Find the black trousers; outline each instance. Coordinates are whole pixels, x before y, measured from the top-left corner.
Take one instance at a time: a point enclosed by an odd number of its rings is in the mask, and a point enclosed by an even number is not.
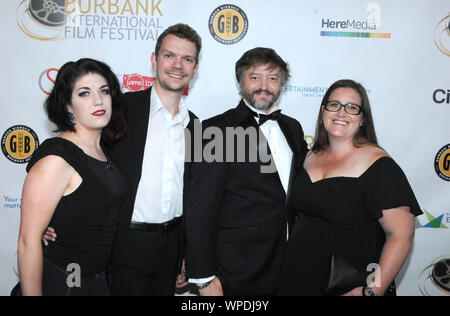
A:
[[[115,255],[111,267],[111,288],[113,296],[173,296],[175,292],[175,284],[177,275],[181,272],[179,268],[180,253],[181,224],[172,231],[168,232],[146,232],[130,230],[126,241],[120,248],[120,253]]]

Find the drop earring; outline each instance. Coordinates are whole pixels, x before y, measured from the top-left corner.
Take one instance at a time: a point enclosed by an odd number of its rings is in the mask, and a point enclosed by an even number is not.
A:
[[[73,114],[70,112],[68,112],[68,117],[71,122],[74,122],[75,118]]]

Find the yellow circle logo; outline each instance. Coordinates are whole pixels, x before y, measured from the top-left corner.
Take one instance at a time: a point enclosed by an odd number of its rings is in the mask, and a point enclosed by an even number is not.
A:
[[[438,153],[435,160],[435,168],[438,175],[443,179],[447,181],[450,181],[450,144],[448,144],[448,145],[442,148]]]
[[[1,144],[2,150],[6,158],[15,163],[20,164],[28,163],[32,156],[34,152],[39,146],[39,140],[36,133],[30,128],[25,126],[18,125],[12,127],[5,132],[2,138],[2,142]]]
[[[242,40],[247,34],[249,25],[247,16],[242,9],[234,5],[222,5],[215,10],[211,15],[209,21],[209,28],[212,35],[217,41],[223,44],[230,45],[234,44]]]

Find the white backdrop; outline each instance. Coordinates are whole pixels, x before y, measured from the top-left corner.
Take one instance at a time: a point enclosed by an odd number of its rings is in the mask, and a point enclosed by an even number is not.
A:
[[[0,40],[2,44],[2,59],[0,132],[5,149],[0,158],[0,272],[0,295],[7,295],[16,281],[16,250],[20,216],[20,200],[26,165],[6,157],[27,158],[34,147],[27,143],[28,128],[35,132],[40,142],[54,135],[43,109],[43,102],[59,67],[67,61],[87,57],[99,59],[109,64],[129,89],[141,88],[148,77],[153,77],[149,60],[157,38],[166,27],[180,22],[187,23],[197,30],[204,40],[199,73],[192,84],[186,101],[192,111],[203,120],[237,105],[239,98],[234,72],[234,63],[246,51],[257,46],[273,47],[291,65],[292,76],[281,102],[284,113],[293,116],[302,123],[306,135],[313,135],[318,108],[325,89],[337,79],[350,78],[360,82],[368,89],[380,143],[405,171],[423,209],[429,213],[418,218],[414,249],[398,279],[400,295],[450,295],[444,289],[450,285],[438,275],[432,276],[443,259],[450,259],[450,215],[448,158],[450,138],[449,119],[450,115],[449,0],[320,0],[257,0],[83,0],[3,0],[0,23]],[[247,32],[240,41],[227,45],[215,40],[209,29],[210,17],[216,9],[227,4],[236,5],[247,23],[241,22],[239,30],[246,26]],[[12,149],[9,145],[14,136],[25,135],[22,147]],[[441,150],[441,177],[436,173],[434,160]],[[22,126],[26,133],[10,130],[13,126]],[[65,25],[59,21],[70,13]],[[54,14],[46,14],[52,8]],[[58,11],[58,4],[64,8]],[[47,11],[38,9],[45,6]]]

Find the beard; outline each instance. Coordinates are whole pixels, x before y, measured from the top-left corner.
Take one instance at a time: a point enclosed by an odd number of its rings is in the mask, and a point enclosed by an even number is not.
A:
[[[254,108],[262,111],[266,111],[270,109],[276,103],[280,96],[281,92],[281,90],[276,93],[276,94],[271,91],[262,89],[260,89],[253,91],[249,91],[242,87],[241,86],[241,91],[240,93],[243,98]],[[267,100],[263,101],[257,101],[255,97],[255,95],[260,93],[264,93],[268,94],[268,96]]]

